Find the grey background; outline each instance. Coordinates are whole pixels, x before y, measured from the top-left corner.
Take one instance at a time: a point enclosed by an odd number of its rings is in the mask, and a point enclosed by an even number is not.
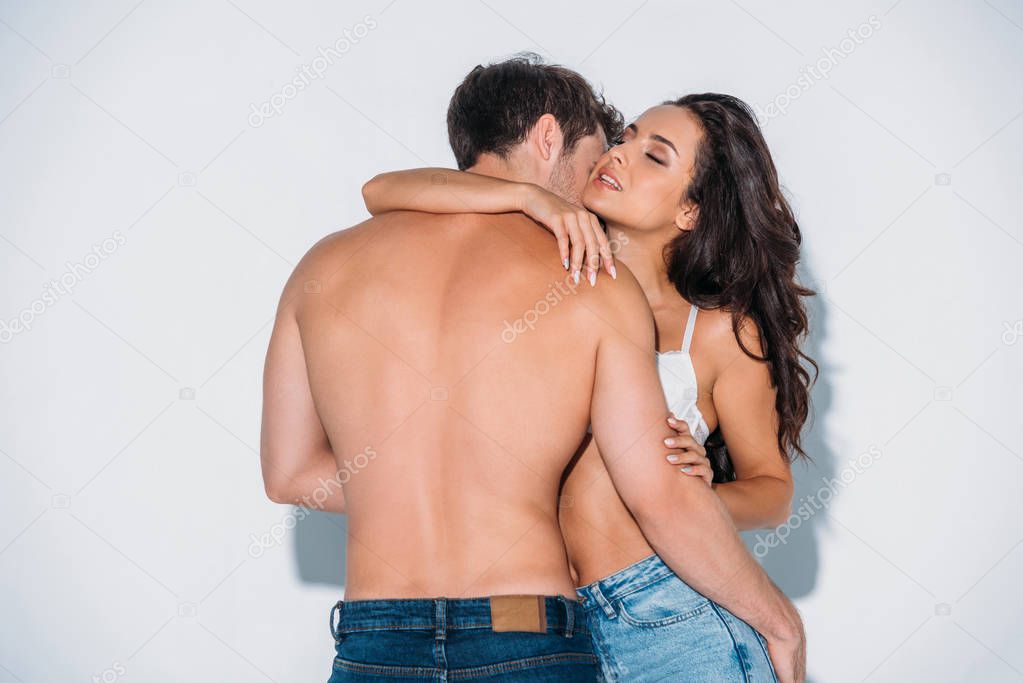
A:
[[[0,4],[0,98],[0,415],[0,681],[325,681],[333,652],[326,614],[343,589],[343,517],[303,514],[265,500],[257,462],[262,360],[280,287],[299,258],[321,236],[365,219],[359,186],[379,170],[452,164],[442,121],[450,91],[473,65],[527,49],[584,72],[631,118],[669,96],[710,90],[734,93],[755,105],[805,235],[803,279],[818,289],[809,348],[823,368],[807,439],[815,465],[797,465],[796,509],[808,512],[778,531],[745,535],[774,579],[793,597],[806,618],[811,681],[1017,681],[1023,678],[1023,607],[1016,577],[1023,571],[1019,394],[1023,332],[1021,195],[1023,4],[1010,0],[844,2],[448,2],[271,3],[246,0]],[[283,88],[326,47],[347,35],[358,36],[307,88],[291,93]],[[281,111],[259,122],[252,108],[277,96]],[[830,60],[826,79],[805,69]]]

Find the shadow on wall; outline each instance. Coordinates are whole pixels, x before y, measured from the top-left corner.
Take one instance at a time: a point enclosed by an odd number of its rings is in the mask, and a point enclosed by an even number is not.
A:
[[[318,511],[311,511],[310,515],[297,524],[294,533],[294,548],[300,580],[305,583],[334,586],[340,588],[346,583],[345,573],[347,541],[347,515]]]
[[[776,528],[742,533],[747,546],[781,590],[793,600],[812,593],[816,585],[819,563],[818,529],[827,528],[827,506],[841,491],[843,484],[836,476],[836,455],[829,446],[827,435],[827,417],[831,408],[833,372],[824,354],[827,339],[828,313],[822,295],[806,298],[810,328],[810,333],[804,345],[805,352],[819,364],[819,374],[811,392],[810,418],[803,432],[803,447],[812,461],[799,457],[792,465],[794,488],[791,515],[786,523]],[[804,283],[817,282],[810,267],[804,262],[800,268],[800,281]]]

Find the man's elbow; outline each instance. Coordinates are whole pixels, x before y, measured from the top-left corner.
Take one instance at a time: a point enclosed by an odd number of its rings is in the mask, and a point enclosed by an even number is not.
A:
[[[644,489],[642,495],[636,496],[634,500],[626,501],[627,506],[643,533],[650,539],[662,532],[668,534],[677,533],[680,519],[694,518],[704,505],[713,504],[714,495],[701,479],[693,478],[662,481]],[[709,495],[701,495],[700,487],[704,488]]]
[[[376,202],[381,175],[378,174],[362,185],[362,195],[364,203],[368,211],[373,215],[377,214],[378,207]]]
[[[280,486],[279,482],[272,482],[267,479],[264,483],[264,487],[267,498],[274,503],[283,504],[291,502],[290,496],[284,487]]]
[[[275,503],[283,504],[292,502],[293,498],[288,481],[271,467],[264,465],[263,470],[263,476],[264,490],[268,499]]]

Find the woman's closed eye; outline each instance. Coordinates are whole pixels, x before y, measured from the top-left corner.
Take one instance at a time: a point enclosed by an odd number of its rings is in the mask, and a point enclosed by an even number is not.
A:
[[[656,163],[660,165],[665,165],[665,162],[652,154],[648,152],[647,154],[646,152],[646,157],[647,157]]]

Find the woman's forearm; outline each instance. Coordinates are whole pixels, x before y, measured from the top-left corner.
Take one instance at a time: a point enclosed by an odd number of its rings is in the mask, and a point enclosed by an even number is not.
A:
[[[439,168],[423,168],[379,174],[366,183],[362,189],[364,201],[369,212],[374,215],[393,210],[413,210],[434,213],[502,213],[522,210],[531,185],[463,171]]]
[[[714,484],[713,488],[728,510],[737,528],[742,531],[774,527],[784,523],[790,514],[792,493],[792,486],[787,482],[772,476],[756,476],[734,481]]]

